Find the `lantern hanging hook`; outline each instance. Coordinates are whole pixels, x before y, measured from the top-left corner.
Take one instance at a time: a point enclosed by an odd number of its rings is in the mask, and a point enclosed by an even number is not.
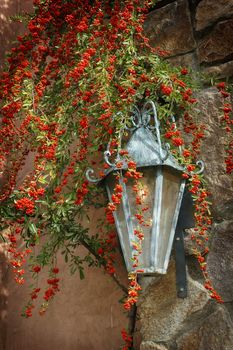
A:
[[[156,138],[159,146],[159,153],[161,161],[163,162],[167,159],[169,155],[170,146],[167,142],[164,147],[163,149],[162,144],[160,130],[160,122],[158,118],[157,111],[155,104],[151,99],[144,104],[142,111],[142,123],[147,129],[151,130],[155,130],[156,134]],[[150,124],[152,114],[154,121],[154,125]]]
[[[125,129],[131,132],[132,132],[141,127],[142,125],[142,120],[141,113],[139,109],[136,105],[133,105],[131,113],[132,113],[132,115],[130,119],[133,126],[130,127],[126,125]]]

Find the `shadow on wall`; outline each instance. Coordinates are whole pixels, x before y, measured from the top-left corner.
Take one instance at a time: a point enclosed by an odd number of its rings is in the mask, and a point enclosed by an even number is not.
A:
[[[25,28],[23,24],[19,22],[14,22],[10,20],[10,17],[24,12],[28,12],[32,11],[32,0],[0,0],[0,41],[1,45],[0,50],[0,71],[4,66],[7,52],[13,47],[17,36],[21,35],[25,32]],[[8,282],[9,272],[8,274],[9,269],[8,260],[5,251],[5,244],[0,241],[0,331],[0,349],[2,350],[6,348],[7,336],[7,314],[8,294],[9,294],[7,286]]]
[[[8,282],[8,270],[9,266],[8,266],[6,254],[4,252],[4,244],[1,244],[0,247],[0,327],[1,331],[0,336],[0,349],[3,350],[6,348],[7,332],[7,316],[8,292],[7,284]]]
[[[32,0],[1,0],[0,3],[0,41],[1,45],[0,52],[0,71],[4,66],[6,54],[14,45],[17,35],[21,35],[25,32],[25,28],[23,24],[19,22],[10,21],[10,17],[27,12],[31,12],[33,7],[32,4]]]

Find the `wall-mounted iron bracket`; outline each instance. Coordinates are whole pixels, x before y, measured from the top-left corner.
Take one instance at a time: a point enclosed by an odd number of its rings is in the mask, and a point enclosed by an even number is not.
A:
[[[183,197],[181,205],[180,212],[176,228],[174,240],[173,245],[175,252],[176,270],[176,274],[177,296],[180,298],[186,298],[188,294],[187,281],[187,273],[185,257],[184,238],[184,230],[195,226],[194,211],[193,200],[190,192],[186,187]]]
[[[183,232],[182,228],[177,226],[174,239],[175,258],[176,264],[176,281],[177,293],[177,297],[182,298],[186,298],[187,296],[187,280],[186,263],[185,258],[184,241]]]

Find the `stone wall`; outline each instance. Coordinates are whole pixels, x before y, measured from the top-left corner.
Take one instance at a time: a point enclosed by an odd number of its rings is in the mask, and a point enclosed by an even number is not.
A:
[[[233,4],[232,0],[182,0],[175,1],[163,0],[158,2],[146,19],[145,29],[151,40],[152,45],[159,46],[163,49],[169,51],[170,61],[176,63],[193,67],[195,69],[214,74],[220,77],[233,76],[233,38],[232,34],[233,18]]]
[[[230,79],[233,75],[233,0],[181,0],[175,1],[163,0],[158,2],[148,16],[145,26],[145,30],[148,35],[153,46],[159,46],[163,49],[169,51],[168,59],[172,64],[190,67],[207,75],[206,82],[198,96],[200,113],[199,118],[207,125],[207,136],[204,142],[201,155],[206,167],[205,172],[208,187],[212,194],[213,205],[212,210],[214,221],[211,234],[212,238],[211,249],[208,259],[208,267],[210,276],[215,287],[224,299],[224,304],[220,305],[210,299],[202,286],[202,276],[189,248],[190,240],[186,236],[186,248],[189,277],[188,298],[183,300],[176,297],[175,278],[175,265],[171,262],[168,274],[158,280],[152,279],[142,281],[144,288],[138,309],[139,321],[137,322],[136,337],[142,339],[140,350],[233,350],[233,219],[233,187],[232,177],[225,174],[224,161],[224,132],[218,128],[220,99],[216,88],[208,86],[208,75],[224,79]]]

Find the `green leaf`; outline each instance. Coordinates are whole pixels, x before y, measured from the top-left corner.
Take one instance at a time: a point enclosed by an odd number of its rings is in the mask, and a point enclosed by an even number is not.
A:
[[[6,242],[6,240],[4,236],[3,237],[2,233],[0,233],[0,236],[3,242]]]
[[[37,234],[37,229],[34,223],[29,222],[28,227],[28,228],[31,234],[32,233],[33,235]]]
[[[79,270],[79,275],[81,280],[83,280],[85,277],[83,268],[80,267]]]

